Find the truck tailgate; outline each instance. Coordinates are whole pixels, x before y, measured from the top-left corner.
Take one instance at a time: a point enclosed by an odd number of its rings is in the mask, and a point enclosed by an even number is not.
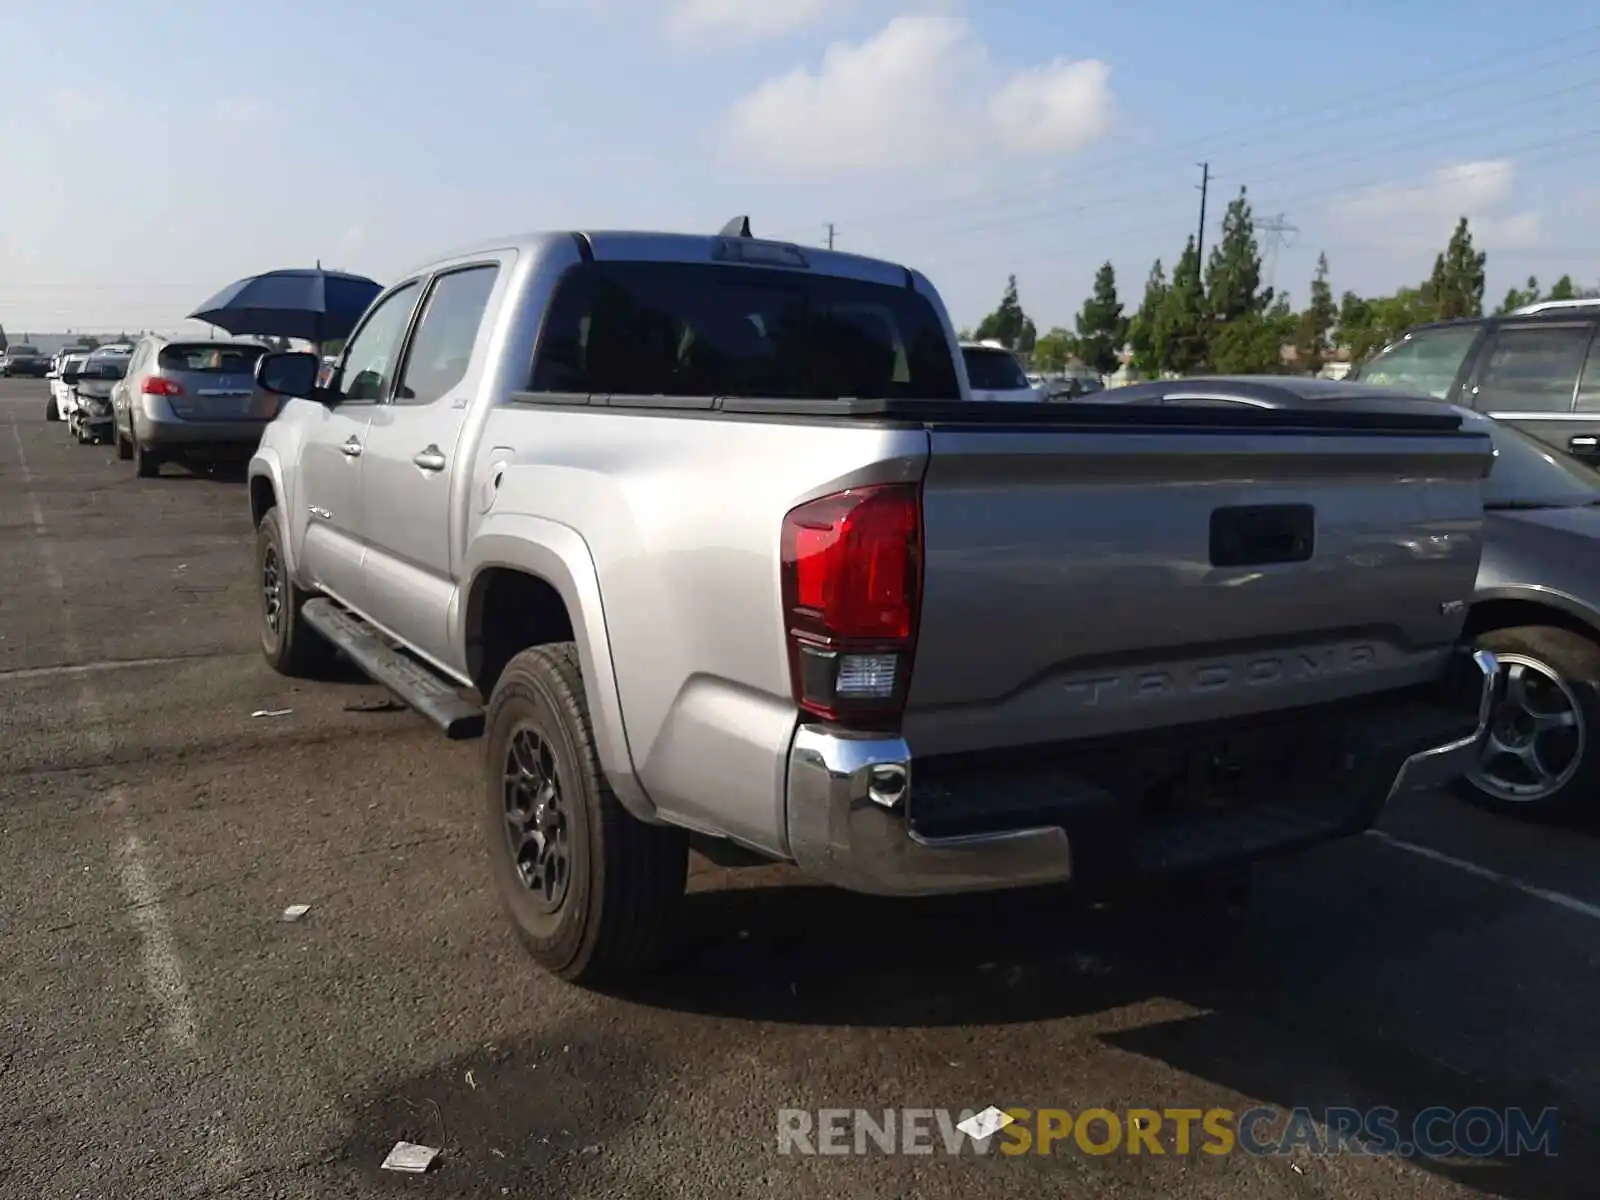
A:
[[[903,731],[915,754],[945,754],[1104,736],[1337,700],[1434,679],[1462,626],[1479,564],[1483,481],[1491,460],[1487,438],[1442,431],[1240,427],[1206,416],[1191,426],[1049,429],[930,426],[930,457],[923,487],[925,553],[923,606]]]

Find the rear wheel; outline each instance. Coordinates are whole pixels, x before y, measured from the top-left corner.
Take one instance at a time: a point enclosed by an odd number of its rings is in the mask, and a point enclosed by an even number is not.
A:
[[[135,439],[132,448],[132,455],[135,465],[136,475],[141,478],[152,478],[159,475],[161,464],[161,460]]]
[[[46,418],[47,422],[59,422],[62,418],[57,397],[52,394],[47,403]]]
[[[614,795],[599,765],[576,648],[564,643],[527,649],[510,660],[494,689],[487,712],[484,825],[496,888],[525,945],[538,965],[572,983],[594,986],[642,974],[662,958],[675,936],[686,883],[689,839],[680,829],[647,824],[630,815]]]
[[[134,454],[133,443],[122,435],[120,428],[116,428],[115,437],[118,458],[124,461],[131,460]]]
[[[1479,638],[1477,645],[1494,653],[1500,661],[1500,697],[1491,718],[1489,734],[1471,771],[1455,786],[1468,800],[1493,811],[1536,820],[1564,815],[1593,800],[1600,787],[1600,754],[1595,747],[1600,728],[1600,644],[1568,629],[1546,626],[1521,626],[1490,631]]]

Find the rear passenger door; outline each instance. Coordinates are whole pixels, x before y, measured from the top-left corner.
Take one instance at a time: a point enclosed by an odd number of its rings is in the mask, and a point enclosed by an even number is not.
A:
[[[1586,361],[1591,358],[1595,327],[1592,321],[1538,322],[1500,324],[1479,355],[1464,400],[1474,408],[1518,428],[1549,445],[1600,465],[1600,411],[1596,411],[1600,390],[1600,364],[1586,369]]]
[[[374,412],[367,436],[362,478],[362,512],[367,545],[363,585],[367,613],[374,622],[442,665],[449,666],[448,614],[455,589],[456,528],[469,496],[473,461],[460,453],[464,425],[474,408],[486,363],[483,330],[504,271],[499,260],[447,268],[433,277],[403,353],[396,385]]]

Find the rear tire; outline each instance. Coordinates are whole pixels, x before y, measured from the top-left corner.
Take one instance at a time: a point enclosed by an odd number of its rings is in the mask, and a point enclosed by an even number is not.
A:
[[[47,422],[60,422],[62,419],[57,398],[53,394],[47,402],[46,417]]]
[[[161,462],[159,458],[150,452],[140,443],[135,439],[133,443],[132,454],[134,460],[136,475],[140,478],[153,478],[158,476],[160,472]]]
[[[483,822],[496,889],[529,953],[542,968],[569,982],[591,988],[643,974],[663,958],[675,937],[686,885],[689,839],[681,829],[647,824],[628,813],[612,791],[599,764],[576,648],[571,642],[530,648],[512,658],[495,687],[487,710]]]
[[[311,595],[296,586],[288,571],[279,520],[274,506],[264,514],[257,529],[256,556],[260,641],[264,659],[277,673],[293,678],[314,677],[333,657],[332,647],[304,621],[300,611]]]
[[[1501,679],[1507,685],[1491,719],[1491,734],[1473,771],[1453,786],[1468,801],[1493,812],[1529,820],[1550,820],[1570,815],[1582,806],[1594,804],[1600,782],[1600,643],[1569,630],[1550,626],[1518,626],[1489,631],[1478,638],[1476,645],[1502,658]]]
[[[132,459],[134,454],[133,443],[129,440],[124,438],[118,428],[115,435],[118,460],[128,461]]]

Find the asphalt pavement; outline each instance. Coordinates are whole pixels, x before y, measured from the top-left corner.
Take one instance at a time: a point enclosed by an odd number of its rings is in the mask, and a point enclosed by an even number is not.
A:
[[[1265,871],[1238,947],[1220,959],[1185,952],[1205,909],[1084,910],[1053,896],[886,903],[815,888],[788,870],[725,871],[696,863],[684,949],[659,982],[621,997],[578,992],[535,971],[490,896],[475,817],[478,744],[449,744],[367,682],[290,682],[268,671],[256,650],[248,504],[241,480],[173,469],[143,481],[107,447],[80,447],[45,417],[43,383],[0,380],[0,1195],[24,1197],[674,1197],[1271,1197],[1595,1197],[1600,1185],[1600,839],[1593,828],[1538,828],[1497,820],[1443,796],[1406,804],[1373,836],[1315,852]],[[1423,1155],[1180,1152],[1165,1126],[1158,1152],[1097,1152],[1067,1137],[1048,1154],[887,1154],[868,1138],[862,1154],[779,1153],[780,1110],[989,1107],[1044,1109],[1396,1110],[1401,1127],[1429,1108],[1558,1111],[1545,1152],[1433,1159]],[[378,1165],[398,1139],[443,1150],[427,1175],[386,1173]]]

